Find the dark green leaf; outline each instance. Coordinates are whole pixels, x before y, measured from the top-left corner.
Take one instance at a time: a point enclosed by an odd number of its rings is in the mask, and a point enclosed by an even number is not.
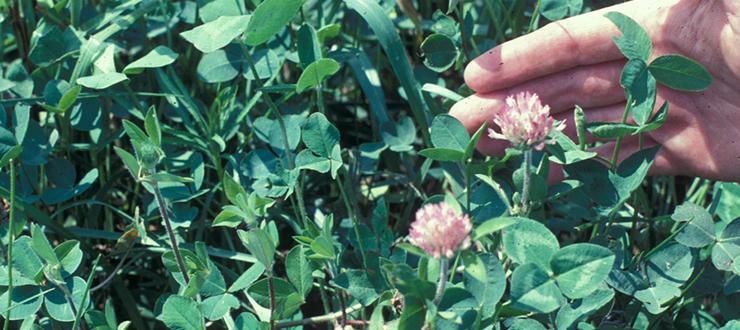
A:
[[[627,59],[640,59],[646,62],[651,55],[653,46],[649,36],[645,30],[636,22],[626,15],[616,12],[608,12],[605,16],[615,24],[624,35],[620,37],[613,37],[614,41],[617,46]]]
[[[697,92],[705,90],[711,85],[713,80],[711,75],[703,65],[691,59],[681,55],[665,55],[657,58],[650,63],[648,69],[657,80],[662,84],[673,89],[683,91]]]
[[[504,250],[512,261],[521,265],[528,263],[533,263],[544,269],[550,269],[550,260],[559,248],[559,244],[557,239],[549,229],[540,223],[529,219],[520,218],[518,222],[503,229],[502,235]]]
[[[431,137],[432,143],[436,148],[449,149],[455,150],[464,153],[466,150],[470,141],[470,137],[466,129],[459,120],[449,115],[443,114],[435,117],[431,126]]]
[[[459,51],[451,38],[442,34],[432,34],[423,41],[420,47],[423,53],[425,66],[434,71],[439,72],[447,71],[455,62],[459,54]]]
[[[512,275],[510,292],[512,301],[512,307],[536,313],[548,313],[554,311],[561,305],[564,300],[560,290],[553,279],[549,276],[547,272],[535,264],[531,263],[527,263],[520,266],[515,269]]]
[[[464,160],[465,155],[464,152],[456,149],[434,148],[422,149],[424,150],[419,151],[419,155],[426,157],[433,160],[442,161],[460,162]]]
[[[573,16],[577,15],[581,12],[583,5],[583,0],[542,0],[539,7],[540,12],[543,16],[549,20],[553,21],[561,19],[567,16]]]
[[[683,222],[687,222],[675,237],[676,241],[686,246],[694,248],[699,248],[704,247],[714,242],[715,238],[715,230],[711,215],[703,208],[690,202],[686,202],[676,208],[671,218],[676,221]]]
[[[307,66],[300,76],[298,81],[296,84],[296,90],[299,94],[307,89],[319,86],[323,81],[337,72],[341,68],[338,62],[332,59],[323,58],[312,63]]]
[[[154,68],[163,67],[171,64],[176,60],[179,55],[166,46],[159,45],[141,58],[127,65],[123,70],[123,74],[135,74],[143,72],[146,68]]]
[[[606,248],[594,244],[586,243],[577,243],[565,247],[561,249],[554,254],[550,263],[557,283],[564,295],[572,299],[578,299],[583,298],[589,295],[599,288],[608,275],[614,262],[615,256],[613,252]]]
[[[162,307],[162,311],[158,318],[170,329],[175,330],[196,330],[205,329],[203,315],[196,302],[189,298],[173,295],[167,298]]]
[[[252,23],[249,15],[241,15],[239,16],[221,16],[213,21],[204,24],[187,31],[181,32],[180,36],[192,44],[200,51],[204,53],[209,53],[222,48],[229,44],[232,40],[242,34],[247,28],[248,24]]]
[[[254,46],[262,44],[266,42],[281,31],[285,26],[289,24],[293,17],[303,4],[304,0],[265,0],[260,3],[252,14],[252,18],[249,23],[246,30],[246,36],[245,40],[247,45]]]

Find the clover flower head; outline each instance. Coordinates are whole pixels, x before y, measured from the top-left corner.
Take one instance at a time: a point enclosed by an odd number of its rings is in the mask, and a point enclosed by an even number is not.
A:
[[[443,202],[436,204],[428,204],[417,210],[415,220],[411,225],[409,236],[409,241],[413,244],[419,247],[434,258],[451,258],[459,250],[468,248],[471,243],[469,235],[472,229],[472,225],[469,217],[465,214],[459,212],[452,208],[448,203]]]
[[[533,148],[537,150],[542,150],[546,143],[552,143],[547,140],[550,133],[555,130],[562,131],[565,127],[565,122],[556,123],[550,113],[550,109],[548,105],[542,105],[538,95],[530,92],[522,92],[518,94],[510,96],[506,99],[506,108],[502,111],[496,114],[493,120],[501,129],[500,133],[490,128],[488,131],[490,138],[494,139],[509,140],[515,147],[522,148]]]

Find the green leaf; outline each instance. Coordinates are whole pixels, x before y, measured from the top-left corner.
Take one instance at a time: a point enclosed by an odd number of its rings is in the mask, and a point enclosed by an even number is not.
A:
[[[90,300],[89,293],[85,296],[87,285],[83,279],[79,277],[70,277],[66,282],[61,283],[71,295],[69,300],[62,289],[56,288],[52,291],[46,294],[44,302],[46,310],[51,318],[57,321],[64,322],[71,322],[75,320],[75,311],[82,310],[81,315],[87,310],[90,304]],[[74,310],[70,304],[70,300],[74,305]],[[85,300],[85,306],[82,305],[83,299]]]
[[[330,240],[323,236],[319,236],[310,244],[311,250],[315,253],[315,257],[321,259],[327,259],[332,260],[336,258],[336,253],[333,244]]]
[[[587,129],[593,136],[597,138],[608,139],[613,139],[630,135],[634,134],[640,128],[637,126],[613,122],[589,122],[587,125]]]
[[[312,63],[322,58],[321,45],[318,40],[316,30],[310,24],[304,24],[297,30],[297,49],[300,61],[300,66],[305,69]]]
[[[40,257],[45,260],[49,264],[54,266],[61,264],[51,245],[42,230],[38,225],[32,225],[31,228],[33,249],[36,253]]]
[[[27,318],[33,318],[40,309],[44,301],[44,297],[41,286],[30,285],[18,286],[14,280],[15,287],[13,287],[11,300],[12,300],[10,316],[10,320],[23,320]],[[6,290],[0,297],[0,312],[5,318],[8,308],[8,297],[9,291]]]
[[[162,306],[162,311],[158,318],[170,329],[175,330],[194,330],[205,329],[203,315],[196,302],[192,299],[175,295],[173,295],[168,297]]]
[[[392,67],[396,77],[399,81],[404,91],[415,118],[417,126],[421,129],[423,139],[426,143],[430,142],[428,135],[428,124],[430,111],[421,91],[420,85],[415,77],[411,66],[407,58],[406,49],[399,36],[396,30],[393,22],[386,14],[385,10],[375,2],[370,0],[346,0],[345,2],[349,8],[357,12],[368,24],[374,33],[385,52]]]
[[[327,158],[331,158],[333,149],[335,149],[339,144],[339,130],[327,120],[323,114],[317,112],[310,115],[304,123],[302,135],[303,135],[303,141],[310,150],[322,157]]]
[[[716,203],[716,208],[715,212],[724,223],[729,223],[740,216],[740,184],[732,182],[719,182],[715,184],[714,203]]]
[[[646,271],[649,281],[659,286],[663,286],[667,285],[677,287],[681,286],[690,278],[694,268],[695,255],[689,248],[680,244],[672,243],[664,246],[655,252],[651,254],[647,261],[646,267]]]
[[[240,239],[244,245],[257,260],[267,269],[271,269],[274,261],[275,245],[269,235],[262,228],[255,228],[248,231],[238,230],[237,233]]]
[[[466,129],[460,121],[450,115],[442,114],[435,117],[431,126],[431,137],[432,143],[436,148],[451,149],[464,153],[466,150],[470,141],[470,137]]]
[[[476,147],[480,139],[487,130],[488,125],[485,123],[481,125],[471,138],[465,150],[465,157],[464,157],[466,160],[471,159],[474,153]]]
[[[510,291],[512,306],[519,309],[536,313],[549,313],[555,310],[562,304],[563,298],[560,290],[556,284],[554,279],[550,277],[547,272],[535,264],[531,263],[526,263],[516,268],[512,274]]]
[[[473,239],[478,240],[490,234],[498,231],[510,226],[518,223],[522,221],[527,221],[527,218],[515,217],[500,217],[488,220],[477,226],[474,230]]]
[[[616,12],[610,12],[603,15],[616,25],[623,34],[621,37],[613,37],[614,42],[627,59],[640,59],[644,61],[648,60],[652,51],[653,46],[649,36],[645,30],[636,22],[626,15]]]
[[[403,309],[399,318],[398,325],[398,330],[406,330],[421,329],[423,328],[427,311],[424,300],[416,296],[407,296],[404,300],[404,304]]]
[[[705,90],[712,84],[713,78],[706,68],[698,62],[684,56],[683,55],[667,55],[658,57],[651,62],[648,68],[657,81],[670,88],[681,91],[697,92]]]
[[[77,79],[76,83],[85,87],[98,90],[107,88],[123,81],[127,81],[128,79],[125,74],[114,72],[109,73],[105,73],[97,74],[90,76],[82,77]]]
[[[275,297],[277,308],[273,317],[281,319],[290,317],[297,311],[304,302],[302,295],[296,291],[290,283],[280,278],[274,278],[273,280]],[[248,290],[248,294],[261,306],[270,307],[270,292],[267,279],[263,279],[252,284]]]
[[[577,243],[565,247],[556,252],[553,256],[550,262],[557,283],[563,294],[569,298],[574,299],[578,299],[586,297],[598,289],[607,277],[611,269],[615,259],[614,253],[610,250],[604,247],[588,243]]]
[[[411,118],[403,116],[399,119],[397,123],[389,120],[382,124],[380,132],[383,142],[390,147],[391,151],[402,152],[413,150],[412,144],[416,141],[416,129]]]
[[[663,125],[667,119],[667,116],[669,107],[669,103],[665,100],[663,104],[656,115],[651,122],[641,127],[636,131],[632,134],[635,135],[641,133],[653,131],[663,126]]]
[[[521,218],[518,222],[503,229],[502,236],[504,250],[511,260],[521,265],[528,263],[533,263],[544,269],[549,269],[550,259],[559,250],[559,244],[557,239],[549,229],[540,223],[530,219]]]
[[[42,261],[33,249],[33,241],[31,237],[25,235],[17,238],[13,244],[13,248],[14,252],[13,257],[13,268],[19,272],[27,279],[35,279],[43,267]]]
[[[566,135],[559,131],[552,131],[551,135],[556,144],[547,144],[546,147],[547,151],[551,154],[548,159],[553,162],[564,165],[576,163],[585,160],[590,159],[598,155],[596,152],[590,152],[583,150]]]
[[[719,235],[717,242],[712,249],[712,261],[715,267],[720,270],[729,271],[733,269],[734,258],[740,254],[740,218],[737,218],[726,226]]]
[[[303,150],[296,156],[295,163],[297,169],[306,169],[316,171],[320,173],[327,173],[331,168],[331,160],[329,159],[317,156],[309,150]]]
[[[652,314],[658,314],[666,310],[668,306],[662,307],[672,299],[681,296],[681,290],[677,287],[669,285],[659,285],[638,291],[634,295],[634,297],[643,303],[648,312]]]
[[[242,210],[235,206],[231,205],[228,205],[223,207],[221,211],[214,219],[212,225],[214,227],[222,226],[224,227],[235,228],[244,222],[246,218],[246,213]]]
[[[308,65],[301,74],[296,85],[296,90],[299,94],[307,89],[317,87],[327,78],[333,75],[340,69],[340,64],[336,61],[332,59],[322,58]]]
[[[496,256],[489,253],[485,253],[478,256],[470,252],[466,252],[462,254],[465,267],[463,282],[465,287],[476,299],[482,315],[485,318],[493,315],[496,305],[502,297],[506,288],[506,276],[503,268],[500,262]]]
[[[236,279],[228,289],[228,292],[234,293],[239,291],[249,286],[257,280],[265,271],[265,269],[263,265],[259,263],[255,263],[251,266]]]
[[[340,273],[333,281],[337,286],[346,289],[352,297],[358,300],[358,302],[364,306],[370,306],[380,295],[369,278],[367,270],[350,269]]]
[[[64,94],[59,101],[56,107],[62,113],[67,111],[76,101],[78,97],[81,90],[81,86],[74,86],[67,90]]]
[[[225,47],[234,39],[243,33],[252,22],[249,15],[241,15],[239,16],[220,16],[215,20],[196,27],[187,31],[181,32],[180,36],[190,43],[203,53],[209,53]]]
[[[162,144],[162,137],[159,119],[158,120],[156,111],[154,107],[150,107],[146,114],[144,124],[146,132],[149,137],[151,142],[156,146],[161,148]]]
[[[242,185],[237,182],[232,176],[227,173],[224,173],[223,180],[223,186],[224,192],[228,200],[233,204],[237,204],[238,202],[237,196],[240,194],[247,195],[247,193]]]
[[[583,5],[583,0],[542,0],[540,4],[539,10],[542,15],[549,20],[554,21],[561,19],[567,16],[573,16],[577,15],[581,12]]]
[[[715,239],[715,230],[711,215],[703,208],[695,204],[686,201],[685,203],[677,207],[671,217],[673,220],[686,223],[681,230],[675,237],[676,241],[688,247],[697,248],[701,248],[713,243]]]
[[[643,59],[631,59],[625,66],[620,78],[620,83],[631,97],[634,103],[631,109],[631,113],[637,125],[642,126],[646,124],[652,114],[653,109],[656,101],[656,80],[648,70],[647,65]]]
[[[454,149],[438,148],[430,148],[419,151],[419,155],[426,157],[433,160],[441,161],[460,162],[464,160],[465,155],[463,151],[458,150]]]
[[[123,74],[137,74],[142,72],[148,68],[157,68],[166,66],[172,64],[177,59],[179,55],[166,46],[160,45],[155,48],[141,58],[127,65],[123,70]]]
[[[240,307],[239,300],[234,295],[227,293],[210,297],[204,300],[201,304],[203,313],[208,320],[213,321],[220,320],[229,313],[232,309],[236,309]]]
[[[590,315],[594,313],[600,308],[608,303],[613,299],[615,295],[613,290],[603,286],[591,294],[581,299],[576,300],[563,306],[558,312],[555,321],[557,329],[572,329],[578,322],[587,320]]]
[[[442,72],[452,67],[460,53],[452,39],[446,35],[440,34],[431,34],[419,45],[424,57],[424,63],[426,67],[436,72]]]
[[[61,266],[64,273],[62,275],[66,277],[75,272],[81,263],[82,262],[83,254],[82,250],[80,249],[80,245],[79,241],[75,240],[68,240],[58,245],[54,248],[54,252],[57,257],[60,261]]]
[[[252,18],[247,27],[245,41],[247,45],[256,46],[265,43],[280,32],[285,26],[289,24],[293,17],[298,11],[303,4],[305,0],[265,0],[259,4],[252,14]]]
[[[138,180],[138,176],[140,172],[140,167],[138,162],[135,156],[124,150],[118,147],[114,146],[114,151],[123,162],[125,166],[132,176],[133,177]]]
[[[369,105],[381,127],[390,121],[387,112],[387,108],[385,102],[385,95],[381,85],[377,83],[380,79],[378,73],[368,55],[365,51],[357,48],[345,48],[328,53],[328,56],[348,65],[354,74],[356,79],[362,90]]]
[[[313,283],[313,279],[312,275],[313,269],[306,255],[305,247],[298,245],[293,248],[288,254],[285,261],[287,277],[297,290],[305,298],[311,290]]]
[[[660,146],[644,149],[633,154],[618,165],[617,173],[609,172],[608,175],[617,192],[619,200],[617,204],[622,201],[626,201],[631,195],[641,184],[648,172],[660,147]]]

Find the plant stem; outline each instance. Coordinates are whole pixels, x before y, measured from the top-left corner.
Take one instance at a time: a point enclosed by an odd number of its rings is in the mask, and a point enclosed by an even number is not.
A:
[[[527,33],[528,33],[532,32],[535,24],[539,16],[539,11],[541,4],[541,0],[538,0],[533,10],[533,11],[528,28]]]
[[[522,215],[526,216],[529,212],[529,202],[530,186],[530,182],[531,170],[530,170],[532,159],[532,153],[531,149],[524,151],[524,170],[522,186],[521,209]]]
[[[447,258],[440,258],[439,263],[440,270],[438,283],[435,295],[433,302],[434,305],[438,305],[442,298],[444,294],[448,273],[449,267]]]
[[[320,113],[325,114],[326,114],[325,105],[323,95],[323,84],[319,83],[316,89],[317,103],[317,107]]]
[[[623,137],[618,137],[616,140],[612,157],[611,164],[612,169],[616,169],[618,165],[617,163]],[[625,124],[627,120],[633,104],[633,99],[631,95],[628,95],[627,102],[623,114],[621,124]]]
[[[75,314],[75,318],[72,329],[81,329],[84,327],[84,323],[80,323],[80,319],[83,317],[84,313],[85,306],[88,304],[87,299],[89,295],[90,289],[95,272],[101,258],[99,253],[94,262],[87,280],[86,286],[83,295],[83,297],[79,305]]]
[[[285,155],[288,162],[288,168],[291,170],[295,168],[295,164],[290,149],[287,134],[287,129],[283,118],[279,109],[268,94],[263,92],[262,97],[268,105],[272,112],[274,112],[279,125],[283,142]],[[295,190],[299,212],[301,216],[301,222],[306,228],[307,214],[303,194],[301,180],[299,176],[298,183],[298,188]],[[244,42],[240,42],[241,47],[248,64],[254,76],[254,80],[257,82],[258,88],[264,87],[263,81],[259,78],[255,64]]]
[[[353,225],[353,230],[357,240],[358,246],[359,251],[360,251],[363,263],[367,262],[366,255],[364,249],[362,245],[361,237],[358,226],[358,219],[353,207],[349,200],[348,194],[345,191],[343,182],[337,174],[337,178],[336,182],[341,195],[342,199],[343,200],[349,216],[352,221]]]
[[[16,176],[14,162],[12,159],[9,164],[10,170],[10,207],[8,216],[9,218],[8,233],[9,237],[7,254],[8,280],[8,292],[7,311],[3,328],[5,330],[9,329],[12,299],[13,279],[12,265],[13,257],[13,245],[15,236],[14,231],[15,224],[14,223],[15,195],[15,178]]]
[[[183,259],[178,246],[171,224],[164,199],[161,193],[157,182],[152,183],[154,190],[155,194],[155,198],[157,202],[160,214],[165,224],[166,231],[167,231],[173,252],[186,285],[190,282],[190,279]]]
[[[329,322],[341,317],[344,314],[349,314],[359,310],[363,307],[361,304],[356,304],[344,310],[319,316],[292,321],[285,321],[277,323],[276,328],[287,328],[299,326],[304,325],[308,325],[325,322]]]

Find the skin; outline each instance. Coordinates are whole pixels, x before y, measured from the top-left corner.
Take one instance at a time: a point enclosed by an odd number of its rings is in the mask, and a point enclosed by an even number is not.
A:
[[[490,126],[494,114],[504,109],[506,97],[526,90],[539,94],[544,104],[549,104],[554,118],[567,121],[565,131],[572,139],[576,138],[572,112],[576,104],[583,107],[588,121],[621,121],[626,99],[619,82],[621,71],[626,62],[611,38],[622,34],[603,14],[613,11],[620,12],[634,19],[646,29],[654,43],[653,58],[664,54],[683,54],[703,64],[713,76],[714,82],[706,91],[695,93],[675,91],[659,85],[656,112],[665,99],[670,105],[668,119],[661,129],[645,134],[645,146],[662,145],[651,171],[652,175],[685,175],[725,181],[740,181],[740,0],[636,0],[549,24],[532,33],[502,44],[473,60],[465,69],[465,81],[476,93],[456,104],[450,111],[471,133],[488,120]],[[508,144],[484,136],[478,146],[480,152],[492,155],[501,155]],[[637,136],[624,138],[619,157],[625,158],[639,149]],[[611,158],[614,144],[610,142],[595,149],[604,156]]]

